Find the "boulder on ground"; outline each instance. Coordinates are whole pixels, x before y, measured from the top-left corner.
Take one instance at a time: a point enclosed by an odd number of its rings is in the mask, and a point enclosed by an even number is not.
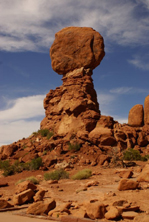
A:
[[[105,218],[109,220],[118,219],[120,217],[121,213],[122,212],[115,207],[111,206],[107,213],[105,213]]]
[[[33,191],[37,189],[37,186],[31,182],[29,181],[24,181],[20,183],[15,186],[15,193],[18,194],[24,191],[29,189],[33,190]]]
[[[12,205],[7,201],[4,199],[0,199],[0,209],[3,209],[13,207],[13,205]]]
[[[127,179],[123,178],[125,179],[121,179],[119,183],[118,188],[119,191],[128,190],[133,190],[138,188],[139,183],[133,180]]]
[[[146,164],[139,176],[138,175],[137,181],[140,182],[149,182],[149,164]]]
[[[129,170],[122,170],[119,175],[119,177],[124,178],[131,178],[133,174],[133,172]]]
[[[125,211],[127,212],[123,212],[122,215],[123,219],[128,219],[132,220],[133,219],[137,216],[138,216],[138,213],[133,211]],[[141,221],[140,220],[140,222],[141,222]]]
[[[55,39],[51,47],[50,51],[50,55],[52,62],[52,66],[53,70],[59,74],[65,74],[69,72],[82,67],[94,69],[95,68],[99,65],[105,54],[104,49],[104,44],[102,36],[96,31],[94,29],[86,27],[66,27],[61,30],[55,34]]]
[[[149,215],[139,215],[134,218],[134,222],[149,222]]]
[[[34,203],[28,207],[27,212],[27,214],[39,215],[48,214],[48,212],[52,210],[56,207],[56,203],[55,200],[52,199],[47,202],[38,202]]]
[[[21,205],[30,201],[34,198],[32,197],[36,194],[32,191],[34,190],[29,189],[27,190],[26,190],[18,194],[13,196],[13,201],[14,205]]]
[[[45,190],[39,190],[35,195],[33,198],[35,202],[40,201],[42,201],[46,192]]]
[[[104,218],[104,216],[106,212],[106,206],[100,202],[93,202],[95,203],[90,203],[86,204],[86,210],[87,216],[91,219],[95,220],[96,219],[100,219]]]

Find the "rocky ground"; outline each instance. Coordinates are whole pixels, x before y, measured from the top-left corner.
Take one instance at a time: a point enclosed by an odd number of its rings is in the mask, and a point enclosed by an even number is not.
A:
[[[98,219],[98,221],[111,221],[115,220],[128,221],[149,221],[149,206],[148,202],[149,194],[149,182],[148,178],[149,164],[142,162],[137,162],[136,166],[127,168],[127,169],[115,167],[111,168],[97,165],[98,166],[88,166],[87,168],[92,170],[92,175],[89,179],[80,180],[64,179],[57,181],[45,181],[43,177],[45,172],[40,170],[30,172],[26,171],[12,176],[4,177],[1,174],[0,183],[0,204],[1,208],[4,208],[4,201],[2,205],[2,200],[7,200],[7,203],[12,204],[9,206],[11,210],[15,207],[25,206],[26,208],[18,211],[20,214],[20,211],[30,215],[40,214],[41,215],[45,215],[50,218],[56,219],[60,219],[63,221],[77,221],[76,218],[88,218],[93,220]],[[32,190],[34,198],[34,204],[33,201],[33,197],[24,202],[19,202],[22,194],[25,196],[25,192],[29,190],[27,186],[22,183],[15,185],[16,182],[22,178],[30,177],[28,176],[34,176],[41,182],[35,188],[30,186],[30,190]],[[69,168],[65,169],[69,172],[70,177],[83,168],[87,167],[77,166],[74,169]],[[38,191],[46,191],[43,196],[38,199],[37,196]],[[47,211],[47,204],[51,203],[51,209]],[[26,195],[30,197],[30,194]],[[86,219],[82,220],[82,222]]]

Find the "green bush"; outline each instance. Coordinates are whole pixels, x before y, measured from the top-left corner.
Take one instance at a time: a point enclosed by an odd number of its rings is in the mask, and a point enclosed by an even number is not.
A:
[[[73,144],[69,143],[69,145],[68,150],[76,152],[80,150],[80,144],[76,143]]]
[[[42,165],[43,167],[42,159],[43,158],[39,157],[34,159],[29,163],[29,166],[30,170],[38,170]]]
[[[88,169],[84,169],[78,172],[74,175],[73,174],[72,179],[77,180],[87,179],[87,178],[91,177],[92,173],[92,171]]]
[[[34,184],[39,184],[39,181],[34,177],[33,176],[23,179],[21,179],[17,182],[14,184],[16,185],[20,183],[25,181],[29,181],[33,183]]]
[[[15,164],[10,165],[10,162],[8,160],[4,161],[0,161],[0,169],[2,169],[4,171],[3,174],[5,177],[10,175],[14,175],[13,174],[22,172],[24,170],[37,170],[41,167],[39,166],[43,166],[42,159],[43,158],[39,157],[38,158],[31,160],[31,162],[24,163],[20,163],[18,160],[13,163]]]
[[[67,173],[64,169],[59,169],[57,170],[56,170],[52,172],[46,173],[44,174],[44,178],[46,181],[49,180],[53,180],[68,179],[69,177],[68,171]]]
[[[123,152],[123,160],[131,161],[134,160],[139,161],[137,160],[142,160],[142,156],[141,156],[139,151],[137,150],[135,150],[131,148]]]
[[[10,165],[10,164],[9,160],[1,161],[0,159],[0,169],[3,170],[7,169]]]
[[[0,169],[4,171],[3,174],[5,177],[11,175],[15,174],[14,173],[14,166],[11,166],[9,160],[4,160],[6,161],[0,161]]]
[[[47,135],[47,139],[50,139],[54,134],[54,132],[53,131],[49,131],[49,133]]]
[[[49,139],[54,135],[53,131],[49,131],[49,129],[42,129],[37,131],[39,132],[37,133],[40,133],[42,137],[47,137],[47,139]]]

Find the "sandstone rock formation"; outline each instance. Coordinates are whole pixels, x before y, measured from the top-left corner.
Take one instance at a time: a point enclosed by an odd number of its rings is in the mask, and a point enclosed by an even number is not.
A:
[[[148,111],[149,110],[148,105],[149,95],[145,100],[144,112],[142,105],[136,105],[130,110],[128,124],[120,124],[111,117],[101,115],[97,98],[92,79],[93,70],[101,61],[104,56],[104,46],[103,39],[100,34],[91,28],[68,27],[63,29],[56,34],[54,42],[50,49],[50,53],[53,69],[59,74],[63,74],[63,84],[55,89],[49,92],[44,100],[45,116],[41,123],[41,130],[49,129],[51,137],[47,138],[44,137],[38,132],[25,139],[20,140],[10,145],[0,147],[0,159],[3,160],[7,159],[18,160],[21,162],[29,162],[37,157],[41,157],[43,162],[43,168],[61,166],[65,162],[65,166],[73,167],[73,164],[88,165],[94,166],[98,164],[106,166],[115,162],[114,158],[118,157],[120,159],[124,150],[128,148],[133,148],[142,152],[142,155],[147,155],[149,152],[149,124],[147,123]],[[66,158],[67,162],[62,160],[61,155],[68,153],[68,157],[70,149],[69,145],[76,145],[82,158],[77,157],[72,160]],[[143,125],[143,115],[144,117],[144,125]]]
[[[71,27],[67,27],[56,33],[54,42],[50,50],[50,54],[52,62],[52,68],[59,74],[63,74],[63,85],[49,92],[44,100],[44,107],[46,111],[46,116],[41,123],[41,129],[47,128],[54,132],[61,137],[65,137],[69,134],[70,135],[85,134],[91,131],[95,128],[96,124],[100,117],[99,105],[97,101],[97,96],[93,85],[93,81],[91,77],[93,69],[100,64],[101,61],[105,54],[104,51],[104,45],[102,36],[97,32],[91,28]]]
[[[101,61],[105,54],[104,49],[104,44],[102,36],[96,31],[91,28],[85,27],[67,27],[55,34],[55,39],[53,45],[51,46],[50,53],[51,58],[52,62],[52,66],[53,70],[59,74],[65,74],[76,69],[83,67],[86,69],[89,68],[93,70],[95,68],[99,65]]]
[[[145,124],[149,125],[149,95],[145,98],[144,105],[144,124]]]
[[[99,105],[97,101],[97,97],[96,93],[94,89],[92,78],[91,79],[92,71],[89,69],[84,69],[83,67],[73,71],[66,74],[63,78],[63,85],[49,92],[44,100],[44,107],[46,111],[46,116],[41,123],[41,129],[47,128],[55,132],[60,136],[65,136],[69,133],[70,134],[76,134],[79,130],[91,132],[95,128],[97,121],[100,117]]]
[[[128,121],[128,125],[135,127],[139,127],[143,126],[144,118],[144,113],[143,106],[139,104],[138,104],[134,106],[133,106],[131,110],[129,112]]]

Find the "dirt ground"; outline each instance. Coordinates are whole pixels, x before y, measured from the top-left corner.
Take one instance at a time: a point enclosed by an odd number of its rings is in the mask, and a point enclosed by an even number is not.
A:
[[[6,177],[0,176],[0,182],[8,182],[9,186],[0,188],[0,195],[6,199],[12,204],[12,198],[14,194],[15,184],[18,180],[31,176],[36,176],[34,177],[40,178],[40,183],[38,186],[43,189],[47,190],[45,197],[45,199],[54,198],[56,201],[57,206],[65,202],[71,202],[75,204],[82,205],[87,201],[100,200],[103,204],[112,205],[112,203],[118,200],[126,200],[132,203],[132,205],[139,206],[142,214],[149,214],[149,194],[148,183],[144,182],[140,183],[140,189],[123,191],[117,190],[120,179],[119,174],[124,169],[115,167],[111,168],[98,166],[91,167],[87,166],[76,166],[75,169],[68,170],[70,177],[75,173],[82,169],[87,168],[92,170],[92,174],[91,178],[84,180],[78,180],[66,179],[60,180],[55,184],[51,184],[43,179],[44,171],[25,171],[19,174],[14,175]],[[139,174],[141,169],[145,163],[143,162],[137,162],[137,166],[129,168],[129,170],[132,170],[134,174],[133,175],[132,180],[136,180]],[[9,217],[12,213],[8,212],[6,213],[1,213],[3,220],[1,221],[7,221]],[[99,184],[96,186],[87,187],[87,189],[85,189],[88,182],[92,181],[98,181]],[[30,218],[24,221],[28,221],[34,222],[36,219]],[[133,221],[125,219],[124,222]],[[103,219],[100,221],[108,221],[110,220]],[[14,217],[12,217],[12,222]],[[15,222],[18,221],[14,219]]]

